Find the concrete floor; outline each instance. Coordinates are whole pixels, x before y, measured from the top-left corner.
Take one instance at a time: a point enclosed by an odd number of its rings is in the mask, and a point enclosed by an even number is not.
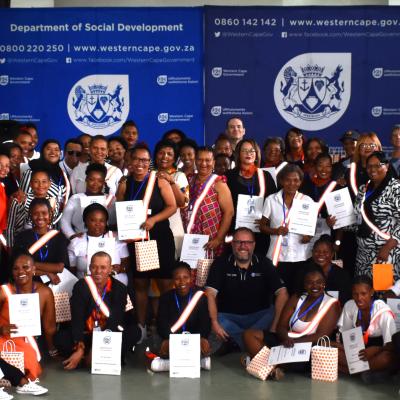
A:
[[[83,369],[71,372],[64,372],[59,364],[52,362],[46,363],[41,381],[45,387],[49,388],[49,394],[45,396],[57,399],[74,400],[94,399],[99,400],[115,400],[124,399],[147,400],[180,399],[184,400],[213,399],[223,400],[227,399],[249,399],[253,400],[282,399],[295,400],[299,399],[326,400],[346,399],[357,400],[383,400],[399,398],[400,379],[391,379],[386,384],[372,385],[364,385],[358,377],[339,377],[339,381],[335,383],[328,383],[313,381],[307,376],[291,373],[286,375],[282,381],[276,382],[270,381],[262,382],[248,375],[240,365],[238,353],[212,358],[212,371],[201,371],[201,379],[170,379],[168,373],[149,374],[144,366],[143,349],[139,347],[134,354],[129,356],[121,376],[109,376],[91,375],[89,371]],[[22,397],[15,394],[15,398]]]

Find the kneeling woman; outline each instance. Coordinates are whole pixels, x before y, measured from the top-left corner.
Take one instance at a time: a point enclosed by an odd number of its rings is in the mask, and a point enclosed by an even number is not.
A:
[[[338,323],[339,328],[341,332],[360,326],[362,328],[364,341],[366,349],[361,351],[359,355],[360,359],[368,362],[370,367],[370,371],[391,371],[396,367],[397,357],[392,344],[392,337],[396,331],[395,323],[393,314],[389,306],[381,300],[374,299],[374,293],[372,281],[368,276],[362,275],[355,278],[352,288],[352,295],[353,299],[348,301],[345,305]],[[349,373],[348,367],[343,346],[338,343],[339,351],[339,370],[345,373]],[[369,372],[362,373],[362,377],[366,377],[371,374]]]
[[[200,296],[197,290],[192,288],[191,269],[187,263],[183,262],[178,262],[173,270],[172,275],[175,289],[169,291],[161,296],[158,314],[157,325],[158,334],[161,338],[161,345],[158,353],[160,356],[153,359],[151,365],[151,369],[156,372],[169,371],[169,334],[176,333],[189,332],[193,334],[200,334],[201,338],[200,342],[201,352],[201,366],[205,369],[210,369],[210,345],[207,339],[210,333],[211,327],[211,323],[208,311],[208,305],[206,296]],[[186,308],[190,302],[195,305],[187,319],[185,319],[186,313]]]
[[[279,320],[276,333],[256,330],[246,330],[243,335],[244,344],[247,351],[251,358],[253,357],[266,345],[270,347],[281,345],[292,348],[295,343],[309,342],[316,343],[321,336],[331,336],[335,329],[340,315],[340,305],[338,300],[325,293],[326,278],[320,267],[312,265],[306,268],[304,273],[303,284],[304,292],[301,294],[295,294],[289,299],[282,312]]]
[[[70,356],[63,362],[65,370],[71,370],[76,368],[82,360],[88,365],[90,364],[91,354],[92,334],[94,330],[110,330],[116,332],[123,331],[122,348],[122,360],[129,349],[135,345],[140,335],[137,325],[125,323],[125,311],[127,300],[127,289],[125,285],[110,276],[112,272],[111,258],[106,252],[97,252],[92,257],[90,265],[91,275],[79,280],[75,285],[71,299],[71,312],[72,318],[70,331],[61,331],[57,336],[57,346],[63,355]]]
[[[54,298],[51,289],[41,283],[32,281],[35,274],[35,266],[33,258],[29,253],[25,251],[15,254],[12,266],[12,275],[13,283],[1,286],[0,295],[0,348],[2,348],[4,343],[10,339],[10,334],[17,331],[17,326],[10,324],[9,313],[9,300],[12,295],[18,294],[39,293],[39,298],[40,312],[42,328],[51,357],[57,353],[53,343],[53,336],[56,330]],[[37,384],[37,379],[42,371],[41,367],[39,363],[41,356],[36,342],[33,337],[17,337],[12,339],[15,343],[16,351],[20,351],[24,353],[24,361],[25,375],[15,374],[11,369],[11,383],[21,385],[16,389],[20,393],[32,393],[36,391],[38,395],[47,392],[47,389],[43,388]]]

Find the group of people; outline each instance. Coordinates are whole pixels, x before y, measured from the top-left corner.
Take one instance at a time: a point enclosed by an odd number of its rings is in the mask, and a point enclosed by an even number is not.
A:
[[[199,145],[179,129],[173,129],[165,133],[152,151],[139,137],[138,126],[131,120],[124,124],[119,135],[108,137],[84,134],[67,140],[63,146],[55,139],[45,139],[37,152],[38,128],[32,124],[20,125],[11,140],[2,144],[0,151],[0,199],[1,279],[4,284],[0,292],[1,346],[17,328],[9,323],[8,300],[13,293],[39,293],[43,334],[37,345],[34,338],[14,338],[17,349],[25,352],[25,374],[0,359],[0,368],[19,393],[41,394],[48,390],[38,384],[40,352],[46,351],[50,357],[62,357],[65,370],[91,364],[91,332],[106,329],[123,332],[122,361],[134,345],[148,342],[149,324],[157,327],[149,367],[157,372],[167,370],[171,328],[187,309],[191,311],[176,332],[187,331],[201,335],[202,368],[210,369],[210,354],[215,350],[220,356],[236,348],[247,352],[246,364],[265,346],[292,346],[297,342],[316,342],[323,335],[331,336],[357,326],[362,327],[367,348],[359,357],[369,361],[371,371],[397,371],[400,352],[400,339],[396,333],[393,313],[382,299],[376,299],[372,284],[372,264],[392,263],[394,284],[381,298],[400,296],[400,126],[395,126],[391,133],[392,154],[384,154],[378,135],[350,130],[341,136],[345,157],[334,161],[325,143],[317,137],[306,138],[301,130],[291,127],[284,137],[268,137],[262,147],[247,134],[242,119],[233,116],[212,146]],[[142,200],[148,215],[141,227],[157,245],[159,268],[142,272],[137,267],[135,240],[118,240],[117,202]],[[185,234],[207,235],[204,258],[213,260],[204,288],[195,286],[195,270],[180,258]],[[325,202],[328,193],[347,187],[354,203],[355,223],[335,230],[336,218],[328,212]],[[295,199],[318,203],[318,218],[314,235],[303,235],[290,231],[291,210]],[[69,292],[72,318],[70,323],[56,325],[53,293]],[[349,372],[342,345],[337,342],[341,372]],[[108,242],[103,250],[92,252],[93,243]],[[209,342],[210,334],[219,338],[217,351]],[[282,371],[276,368],[271,376],[279,378]],[[135,311],[126,311],[126,306],[131,300]],[[250,226],[240,226],[244,214]],[[334,263],[341,259],[341,268]]]

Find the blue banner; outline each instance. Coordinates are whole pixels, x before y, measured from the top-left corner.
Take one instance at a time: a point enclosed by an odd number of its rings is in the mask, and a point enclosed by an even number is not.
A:
[[[77,8],[73,9],[0,9],[0,118],[37,123],[41,141],[48,137],[57,138],[62,142],[81,133],[112,135],[118,132],[126,120],[132,119],[138,124],[140,137],[152,146],[167,129],[178,128],[203,143],[203,10],[198,8]]]
[[[397,51],[400,35],[400,8],[394,7],[206,7],[205,14],[205,112],[206,142],[212,142],[219,133],[224,130],[226,119],[238,115],[245,123],[247,136],[256,138],[261,145],[268,136],[283,136],[289,127],[293,126],[303,129],[307,136],[319,136],[331,146],[339,146],[338,138],[348,129],[377,132],[384,143],[388,143],[391,126],[400,122],[400,104],[397,91],[400,83],[400,56]]]

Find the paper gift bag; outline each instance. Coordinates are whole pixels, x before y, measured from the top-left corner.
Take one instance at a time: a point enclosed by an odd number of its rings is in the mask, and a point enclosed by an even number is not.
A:
[[[337,381],[338,377],[338,349],[336,348],[330,347],[330,342],[329,337],[325,336],[317,340],[317,345],[312,347],[311,354],[312,379],[317,380],[329,382],[333,382]]]
[[[372,273],[373,271],[373,286],[374,290],[379,291],[384,291],[389,289],[393,284],[393,264],[373,264]]]
[[[197,263],[196,270],[196,285],[199,287],[203,287],[206,283],[208,276],[210,268],[214,260],[212,259],[199,259]]]
[[[127,301],[125,309],[125,312],[127,312],[133,309],[134,309],[134,308],[133,304],[129,295],[127,295]]]
[[[54,296],[55,307],[56,319],[56,323],[66,322],[67,321],[71,321],[71,311],[69,299],[69,294],[66,292],[62,292],[60,293],[55,293]]]
[[[246,368],[247,372],[257,378],[261,380],[265,381],[271,373],[275,367],[274,366],[268,365],[268,361],[270,353],[270,349],[265,345],[256,355],[251,361]]]
[[[138,272],[143,272],[160,268],[157,244],[155,240],[149,240],[147,241],[135,242],[135,246],[136,268]]]
[[[24,353],[16,350],[15,344],[13,340],[8,340],[3,344],[3,348],[0,354],[0,356],[3,360],[17,368],[23,373],[25,374],[24,369]]]

